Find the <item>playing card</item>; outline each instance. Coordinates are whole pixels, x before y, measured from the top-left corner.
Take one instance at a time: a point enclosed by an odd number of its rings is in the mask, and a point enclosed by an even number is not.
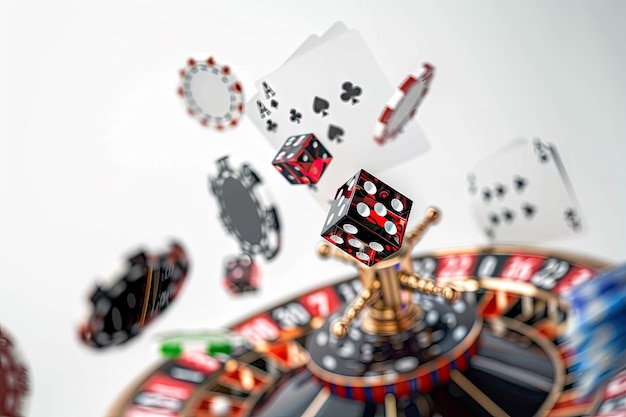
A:
[[[343,22],[337,22],[327,30],[321,37],[314,34],[310,35],[289,57],[286,61],[287,63],[294,58],[315,48],[322,43],[334,38],[335,37],[348,30]],[[256,103],[259,98],[259,93],[257,92],[250,101],[250,103]]]
[[[312,49],[319,45],[320,41],[320,36],[313,34],[308,37],[292,54],[286,61],[287,62],[295,57]]]
[[[520,242],[537,243],[552,239],[578,234],[582,231],[581,213],[572,190],[567,175],[554,146],[539,139],[529,140],[520,138],[481,162],[468,175],[468,192],[470,196],[472,210],[480,227],[493,242]]]
[[[259,95],[248,104],[248,116],[278,151],[288,137],[304,133],[314,133],[330,152],[333,159],[322,177],[312,190],[317,200],[325,206],[333,199],[336,188],[361,167],[377,173],[415,156],[425,149],[422,144],[426,141],[420,133],[409,140],[398,141],[394,149],[389,148],[383,149],[371,139],[373,126],[393,90],[362,38],[356,30],[348,30],[319,45],[314,49],[296,56],[272,74],[262,78],[257,84]]]
[[[287,60],[286,63],[296,57],[312,50],[323,43],[333,39],[348,30],[347,26],[342,22],[338,21],[329,28],[321,37],[314,34],[309,36],[292,54]],[[258,111],[263,120],[267,115],[268,119],[265,122],[264,128],[269,132],[271,132],[278,128],[278,124],[276,123],[276,119],[278,116],[278,110],[280,103],[276,98],[269,101],[269,106],[261,100],[259,98],[260,93],[258,91],[252,98],[249,103],[255,103],[256,107],[254,111]],[[274,110],[274,120],[270,119],[269,117],[272,113]]]
[[[287,62],[292,59],[317,47],[323,43],[328,41],[340,35],[348,30],[347,26],[342,22],[339,21],[334,24],[321,36],[314,35],[310,35],[294,52],[287,60]]]

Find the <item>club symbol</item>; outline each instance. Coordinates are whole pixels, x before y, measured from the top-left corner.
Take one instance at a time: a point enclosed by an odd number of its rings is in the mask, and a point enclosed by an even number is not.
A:
[[[267,131],[274,132],[276,132],[277,126],[278,126],[277,123],[276,123],[271,120],[267,120],[266,125],[267,125],[266,127]]]
[[[296,111],[296,109],[292,108],[290,111],[290,121],[300,123],[301,117],[302,119],[302,115],[301,113]]]
[[[520,176],[515,176],[513,179],[513,183],[515,188],[517,192],[523,192],[525,188],[527,185],[527,180]]]
[[[272,99],[270,103],[271,107],[274,108],[278,108],[279,102],[277,100],[273,99]]]
[[[495,190],[496,197],[501,198],[506,194],[506,188],[503,184],[497,183],[496,183],[494,187],[494,192]]]
[[[351,101],[353,105],[357,104],[359,102],[358,97],[362,94],[362,90],[359,86],[355,86],[352,82],[347,81],[342,84],[342,88],[343,92],[341,93],[340,97],[342,101],[347,102]]]
[[[571,208],[567,208],[564,213],[565,220],[568,227],[575,231],[579,231],[581,228],[581,224],[580,219],[575,209]]]
[[[492,197],[492,194],[490,190],[491,189],[485,188],[482,191],[482,195],[483,201],[488,202],[490,202]]]
[[[502,213],[502,216],[505,222],[510,223],[513,221],[515,214],[512,210],[505,208]]]
[[[527,219],[531,219],[536,213],[536,207],[534,206],[529,203],[522,203],[522,204],[521,208],[524,213],[524,215]]]
[[[498,226],[500,222],[499,216],[495,213],[491,213],[490,215],[489,213],[489,220],[494,226]]]

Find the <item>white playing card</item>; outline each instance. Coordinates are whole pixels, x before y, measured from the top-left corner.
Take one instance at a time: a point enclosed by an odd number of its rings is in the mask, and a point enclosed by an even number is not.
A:
[[[319,45],[320,41],[320,36],[313,34],[308,37],[292,54],[286,61],[287,62],[299,55],[309,51],[313,49]]]
[[[333,39],[338,36],[342,34],[348,30],[347,26],[343,22],[339,21],[334,24],[321,36],[314,35],[310,35],[294,52],[287,60],[287,62],[292,59],[304,53],[312,50],[317,47],[323,43]]]
[[[296,56],[275,72],[261,79],[257,84],[260,93],[258,103],[271,110],[267,103],[278,102],[271,114],[263,114],[257,110],[257,102],[250,102],[247,109],[249,117],[278,151],[288,137],[305,133],[314,133],[331,153],[333,160],[312,192],[318,201],[326,207],[339,185],[361,168],[376,173],[418,155],[424,148],[425,139],[419,131],[417,137],[397,143],[393,151],[387,147],[383,148],[372,140],[373,126],[393,90],[362,38],[356,30],[349,30],[320,45],[313,50]],[[314,108],[315,103],[323,105]]]
[[[310,35],[289,57],[286,61],[287,62],[296,57],[312,50],[321,44],[338,36],[348,30],[347,26],[342,22],[338,21],[325,32],[321,37],[314,34]],[[257,92],[250,101],[256,103],[259,93]]]
[[[312,33],[292,54],[286,61],[286,63],[298,56],[304,53],[311,51],[322,43],[332,39],[348,30],[346,26],[343,22],[338,21],[329,28],[321,37]],[[271,101],[263,103],[259,96],[259,91],[249,101],[248,106],[254,104],[253,108],[247,107],[246,109],[249,115],[257,112],[257,117],[261,116],[262,121],[266,123],[262,126],[269,132],[273,129],[273,125],[277,125],[275,121],[278,114],[278,101],[273,102]],[[270,118],[273,111],[274,119]],[[273,103],[276,107],[272,107]]]
[[[582,231],[581,211],[578,205],[555,147],[538,139],[530,140],[518,139],[478,164],[468,176],[468,191],[470,195],[472,210],[480,227],[493,242],[515,242],[536,243],[577,234]]]

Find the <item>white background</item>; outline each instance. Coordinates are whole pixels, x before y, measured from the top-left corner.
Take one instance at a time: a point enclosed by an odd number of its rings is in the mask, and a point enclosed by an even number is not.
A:
[[[275,152],[247,119],[235,130],[221,134],[205,129],[185,114],[176,94],[177,72],[189,57],[204,58],[210,55],[234,67],[246,87],[281,64],[310,33],[320,34],[338,19],[360,30],[393,85],[426,59],[437,67],[436,79],[417,119],[432,144],[431,151],[384,174],[383,180],[414,198],[413,224],[429,204],[436,204],[445,212],[442,220],[420,244],[421,250],[485,242],[472,220],[465,197],[465,172],[478,160],[515,137],[540,137],[557,145],[582,206],[589,232],[579,238],[543,243],[546,247],[572,250],[614,261],[624,261],[626,244],[626,121],[626,3],[617,1],[522,2],[314,1],[77,1],[1,2],[2,43],[10,50],[2,55],[1,218],[0,322],[16,337],[32,370],[32,417],[101,417],[124,388],[158,358],[153,335],[169,329],[221,326],[279,300],[350,272],[350,267],[317,259],[313,252],[325,214],[302,189],[291,188],[268,164]],[[127,253],[142,243],[152,248],[171,235],[185,243],[193,262],[188,284],[172,308],[135,341],[122,348],[96,353],[78,344],[75,329],[84,314],[86,295],[97,278],[108,276]],[[235,240],[225,237],[217,218],[217,205],[207,191],[206,174],[216,172],[214,160],[227,153],[258,168],[278,201],[286,233],[283,252],[275,262],[265,264],[262,294],[235,300],[227,296],[220,283],[222,257],[236,251]]]

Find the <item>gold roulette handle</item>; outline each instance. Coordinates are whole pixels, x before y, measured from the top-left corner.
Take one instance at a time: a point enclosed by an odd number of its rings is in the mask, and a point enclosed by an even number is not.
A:
[[[417,273],[411,273],[400,271],[398,274],[400,285],[405,289],[413,291],[417,291],[429,295],[442,296],[448,302],[456,301],[460,299],[460,290],[451,285],[439,286],[433,280],[420,277]]]

